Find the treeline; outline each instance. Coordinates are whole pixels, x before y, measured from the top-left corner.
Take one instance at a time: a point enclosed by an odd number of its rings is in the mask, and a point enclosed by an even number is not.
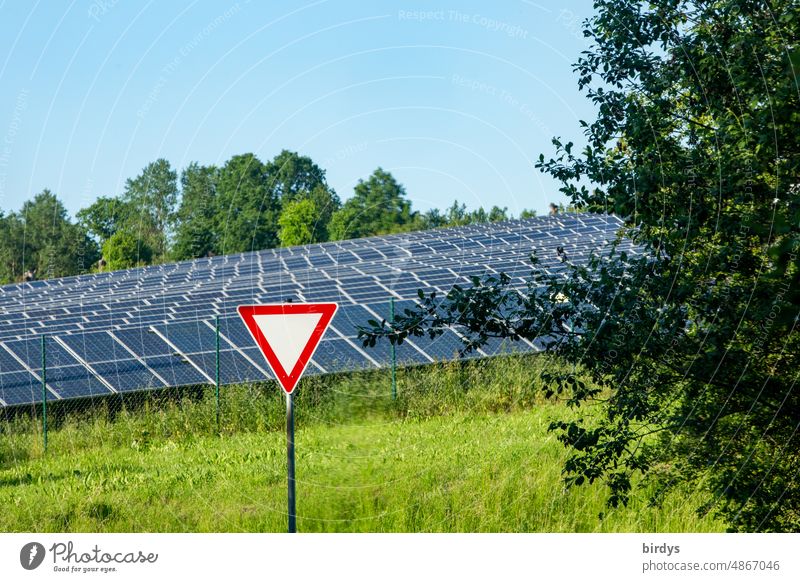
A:
[[[308,157],[285,150],[266,164],[252,153],[233,156],[221,167],[191,164],[179,173],[163,158],[148,164],[137,177],[128,179],[121,195],[100,198],[71,219],[57,197],[47,189],[24,204],[20,210],[6,215],[0,211],[0,283],[6,283],[79,274],[232,253],[440,227],[511,219],[505,207],[467,211],[466,206],[455,201],[447,210],[414,211],[403,187],[389,172],[379,168],[355,186],[354,195],[344,203],[326,182],[325,171]],[[524,211],[521,217],[534,216],[534,212]]]

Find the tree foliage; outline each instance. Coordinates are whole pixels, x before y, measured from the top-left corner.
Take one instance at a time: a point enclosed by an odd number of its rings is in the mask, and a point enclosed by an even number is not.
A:
[[[48,202],[57,204],[53,224],[46,225],[36,217],[51,214],[38,210],[44,201],[26,203],[26,211],[37,225],[32,230],[22,213],[0,214],[0,282],[19,281],[31,266],[35,278],[75,274],[94,268],[100,248],[111,251],[102,269],[115,268],[271,248],[275,246],[323,242],[335,239],[508,219],[507,210],[494,206],[488,213],[481,208],[469,212],[465,205],[456,203],[446,214],[434,209],[425,213],[414,212],[401,184],[389,173],[379,169],[356,186],[354,196],[343,209],[338,195],[326,182],[324,170],[306,156],[285,149],[265,164],[253,154],[234,155],[220,168],[192,162],[179,175],[164,158],[147,164],[137,176],[126,181],[122,195],[101,197],[76,213],[78,226],[72,225],[55,196]],[[37,269],[39,259],[32,255],[33,249],[47,245],[46,254],[56,253],[49,270]],[[65,229],[69,232],[70,248],[59,238]],[[58,238],[53,246],[46,242],[43,232]]]
[[[328,189],[325,177],[325,171],[313,162],[312,158],[287,150],[282,150],[275,158],[265,165],[265,170],[268,180],[268,185],[274,195],[284,205],[318,188]]]
[[[175,217],[174,213],[178,197],[177,174],[171,167],[170,163],[164,159],[159,159],[146,166],[138,176],[127,180],[122,200],[130,209],[126,216],[124,226],[129,232],[134,233],[152,248],[155,259],[164,260],[167,256]]]
[[[253,154],[249,153],[231,157],[220,170],[217,181],[217,192],[218,210],[216,220],[216,228],[220,238],[220,250],[224,253],[235,253],[276,247],[278,243],[278,230],[279,200],[269,185],[266,166]]]
[[[7,282],[20,280],[27,272],[37,278],[50,278],[82,273],[90,270],[99,257],[96,243],[90,239],[85,229],[69,220],[63,205],[50,190],[45,190],[23,204],[20,211],[4,217],[0,214],[0,280]]]
[[[127,223],[131,220],[133,209],[131,205],[117,197],[101,197],[89,206],[77,212],[76,217],[78,221],[101,245]]]
[[[19,280],[22,276],[23,271],[25,242],[24,235],[24,228],[19,217],[13,214],[5,216],[0,212],[0,282],[9,283]]]
[[[438,334],[455,325],[466,334],[465,350],[475,349],[491,337],[545,341],[547,348],[588,371],[588,381],[572,374],[550,374],[547,396],[566,399],[574,407],[596,404],[601,413],[553,423],[552,428],[571,453],[563,471],[568,485],[605,481],[611,507],[625,504],[638,473],[658,484],[658,495],[685,481],[706,486],[709,502],[700,509],[721,514],[734,531],[795,531],[800,528],[799,440],[800,394],[795,385],[800,364],[800,149],[798,84],[800,5],[793,1],[752,2],[743,0],[661,1],[596,0],[596,14],[585,23],[584,33],[593,43],[575,65],[579,86],[598,108],[595,121],[581,122],[588,144],[579,153],[571,143],[555,139],[556,157],[539,159],[538,168],[557,178],[577,209],[620,214],[637,249],[633,256],[615,249],[583,266],[570,266],[566,277],[546,274],[535,256],[528,288],[518,293],[505,275],[473,280],[472,287],[454,287],[445,299],[425,295],[419,309],[406,311],[391,328],[385,321],[361,332],[367,346],[384,335],[397,342],[411,335]]]
[[[217,168],[202,166],[197,163],[191,163],[181,174],[181,201],[176,216],[177,226],[172,254],[176,260],[191,259],[219,253],[219,233],[217,226],[218,201],[216,195]]]
[[[354,196],[345,202],[340,210],[333,215],[330,228],[331,239],[355,238],[401,231],[414,220],[414,216],[404,188],[389,172],[378,167],[367,180],[359,180],[354,190]]]
[[[317,213],[314,218],[313,225],[313,242],[324,242],[330,240],[330,227],[333,216],[341,207],[341,203],[339,198],[335,191],[326,185],[319,185],[309,192],[303,192],[299,194],[297,200],[309,199],[313,203]]]
[[[130,232],[122,230],[112,235],[103,245],[103,256],[107,262],[107,266],[109,270],[125,269],[148,264],[152,261],[153,253],[147,242]]]
[[[427,213],[430,222],[438,226],[448,226],[446,227],[461,226],[478,223],[496,222],[509,220],[510,216],[507,208],[501,208],[495,205],[487,213],[484,208],[480,207],[473,211],[468,210],[466,204],[454,201],[444,214],[439,214],[437,210],[435,214]]]
[[[317,242],[314,238],[314,228],[318,215],[317,207],[312,199],[304,198],[288,203],[284,208],[279,220],[281,245],[285,246],[302,245]]]
[[[285,220],[297,222],[298,208],[310,208],[309,203],[297,208],[294,203],[303,200],[309,201],[313,204],[316,214],[310,217],[308,225],[310,236],[289,237],[289,240],[307,240],[307,242],[323,242],[329,240],[329,227],[333,215],[342,205],[336,192],[326,183],[325,171],[308,157],[288,150],[284,150],[266,165],[269,184],[281,204],[281,215],[278,223],[283,232],[281,221],[287,212],[292,216]],[[307,244],[303,242],[286,243],[281,235],[281,244]]]

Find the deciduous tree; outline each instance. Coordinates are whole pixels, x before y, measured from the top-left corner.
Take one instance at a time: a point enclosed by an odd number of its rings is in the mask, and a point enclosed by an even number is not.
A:
[[[555,158],[540,157],[538,167],[563,182],[562,190],[578,209],[619,214],[636,246],[636,254],[617,252],[570,268],[567,278],[546,274],[535,260],[529,287],[518,294],[504,275],[474,280],[472,287],[454,287],[442,304],[430,295],[391,328],[385,322],[361,333],[367,345],[384,335],[397,342],[410,335],[437,334],[454,324],[469,338],[464,349],[473,349],[491,337],[544,341],[549,349],[586,370],[588,376],[550,374],[547,396],[563,398],[576,408],[595,403],[599,412],[553,422],[552,428],[571,452],[563,471],[569,486],[602,481],[608,485],[610,506],[625,504],[637,476],[643,474],[665,491],[688,482],[706,492],[707,502],[700,510],[718,512],[734,531],[796,531],[800,528],[800,392],[796,385],[800,368],[800,123],[800,5],[795,1],[687,0],[595,0],[596,14],[586,22],[584,32],[592,44],[575,65],[579,84],[598,109],[596,119],[583,123],[587,145],[578,152],[572,143],[555,139]]]
[[[160,261],[166,259],[174,224],[175,212],[178,196],[177,173],[171,167],[170,163],[164,159],[159,159],[146,166],[139,175],[126,181],[125,191],[122,198],[123,203],[129,205],[132,211],[125,222],[125,228],[139,237],[153,250],[154,259]]]
[[[311,199],[305,198],[290,202],[285,205],[279,220],[280,230],[280,238],[283,246],[303,245],[318,241],[314,240],[314,227],[318,217],[318,212],[315,204]]]
[[[101,245],[131,219],[133,209],[131,205],[115,197],[100,197],[89,206],[78,211],[76,215],[77,220]]]
[[[216,226],[221,222],[217,218],[219,207],[216,195],[217,168],[210,166],[203,166],[192,162],[181,174],[181,202],[176,215],[176,232],[172,255],[177,260],[191,259],[219,253],[219,233]]]
[[[266,167],[254,154],[248,153],[231,157],[220,170],[217,183],[217,197],[216,230],[218,234],[220,251],[224,253],[234,253],[278,247],[278,232],[279,200],[269,185]]]
[[[125,269],[149,264],[153,258],[153,252],[146,241],[136,236],[131,232],[123,230],[116,233],[109,238],[103,246],[103,256],[106,260],[108,269],[113,270]]]
[[[320,187],[327,188],[325,177],[325,171],[321,168],[308,156],[302,156],[295,152],[283,150],[276,157],[265,165],[265,170],[267,177],[267,182],[275,197],[279,199],[282,204],[287,204],[306,193],[311,192]]]
[[[354,196],[345,202],[340,210],[333,215],[330,229],[331,239],[355,238],[401,231],[411,224],[414,218],[414,214],[411,209],[411,203],[407,200],[405,190],[389,172],[378,167],[367,180],[359,180],[354,190]]]
[[[99,257],[97,245],[88,235],[85,229],[70,220],[62,203],[51,191],[45,190],[30,200],[25,202],[19,212],[0,219],[0,277],[5,282],[18,281],[28,272],[38,279],[60,277],[89,271]]]

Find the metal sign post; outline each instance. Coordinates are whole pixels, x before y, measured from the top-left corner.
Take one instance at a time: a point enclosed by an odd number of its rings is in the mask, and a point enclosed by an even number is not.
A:
[[[293,395],[288,392],[286,396],[287,408],[286,420],[287,438],[288,496],[288,533],[296,533],[296,523],[295,468],[294,423]]]
[[[294,426],[293,393],[339,306],[334,303],[283,303],[285,304],[243,305],[238,307],[238,312],[248,330],[264,355],[267,362],[286,394],[287,467],[288,533],[296,533],[295,431]]]

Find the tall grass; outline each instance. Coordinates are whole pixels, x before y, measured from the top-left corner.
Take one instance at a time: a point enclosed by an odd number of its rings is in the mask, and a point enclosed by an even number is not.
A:
[[[543,356],[513,356],[493,359],[440,364],[400,370],[398,400],[391,400],[388,374],[382,371],[304,378],[296,394],[298,500],[300,531],[705,531],[722,529],[722,524],[695,515],[694,508],[702,503],[703,491],[682,491],[669,497],[662,508],[648,508],[646,490],[627,509],[610,511],[604,506],[605,492],[600,485],[564,491],[560,472],[566,452],[547,430],[550,420],[575,414],[561,404],[542,401],[539,371],[563,365]],[[147,395],[124,407],[105,403],[61,416],[44,454],[38,418],[19,416],[3,424],[0,447],[0,531],[283,531],[285,527],[285,403],[279,389],[271,383],[223,388],[221,434],[217,432],[215,401],[210,392],[199,395]]]
[[[398,375],[399,388],[397,401],[391,398],[388,374],[382,369],[335,375],[313,376],[302,379],[295,393],[297,425],[352,423],[375,418],[424,418],[458,412],[481,413],[508,412],[546,404],[541,395],[540,370],[563,366],[552,358],[528,355],[436,364],[401,369]],[[167,393],[140,393],[119,401],[109,399],[80,403],[62,402],[64,410],[50,411],[49,447],[53,454],[72,452],[99,444],[128,445],[162,439],[176,439],[217,434],[216,405],[212,389],[185,392],[174,390]],[[272,432],[282,430],[285,422],[285,402],[282,390],[273,381],[244,385],[222,386],[221,391],[221,430],[222,434]],[[32,414],[15,415],[0,424],[0,468],[20,460],[41,457],[43,443],[40,410]]]

